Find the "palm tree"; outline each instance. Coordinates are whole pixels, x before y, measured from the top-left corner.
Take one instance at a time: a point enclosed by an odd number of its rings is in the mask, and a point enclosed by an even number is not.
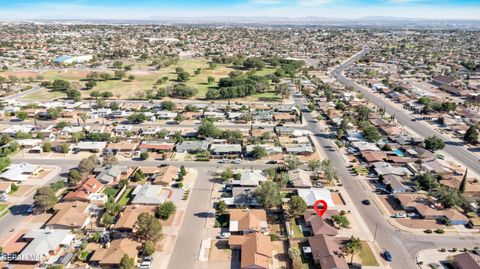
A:
[[[351,254],[351,264],[353,261],[353,255],[361,251],[362,247],[360,239],[353,236],[351,236],[349,240],[346,244],[345,246],[346,254],[347,252],[350,256]]]

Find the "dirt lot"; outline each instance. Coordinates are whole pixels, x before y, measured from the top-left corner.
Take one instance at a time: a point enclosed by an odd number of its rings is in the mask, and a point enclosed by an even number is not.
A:
[[[439,224],[434,220],[415,219],[405,218],[400,218],[395,220],[402,225],[409,228],[420,229],[445,229],[445,226]]]
[[[345,205],[345,203],[340,193],[331,192],[332,199],[335,205]]]
[[[212,242],[209,255],[209,262],[227,262],[231,260],[231,255],[232,251],[229,249],[228,242],[227,240],[212,240]]]

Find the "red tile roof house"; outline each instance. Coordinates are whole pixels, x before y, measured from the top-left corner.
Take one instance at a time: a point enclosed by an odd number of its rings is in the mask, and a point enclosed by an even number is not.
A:
[[[76,201],[89,202],[92,200],[91,198],[91,194],[100,194],[104,188],[103,184],[98,181],[95,177],[90,177],[78,183],[76,190],[68,193],[64,198],[65,201]],[[95,200],[99,200],[97,199],[92,199]]]
[[[170,152],[173,150],[174,146],[174,144],[173,143],[157,142],[142,142],[142,143],[139,148],[141,150],[146,150],[152,152],[164,153],[165,152]]]
[[[305,221],[306,226],[310,228],[312,235],[318,235],[322,234],[330,236],[334,236],[338,234],[337,229],[333,226],[333,222],[330,217],[338,212],[334,210],[328,210],[322,217],[322,218],[318,216],[314,210],[309,209],[304,213],[303,217]]]
[[[322,269],[347,269],[349,268],[344,256],[344,254],[338,241],[342,239],[337,238],[324,235],[316,235],[311,237],[308,237],[308,241],[312,252],[313,258],[316,264]]]

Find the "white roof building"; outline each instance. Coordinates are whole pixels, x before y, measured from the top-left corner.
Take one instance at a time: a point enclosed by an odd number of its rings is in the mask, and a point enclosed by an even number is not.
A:
[[[298,195],[306,202],[307,206],[313,206],[316,201],[319,200],[324,200],[327,204],[328,207],[332,207],[335,206],[330,192],[328,189],[320,188],[312,188],[308,189],[297,189]]]
[[[72,242],[75,236],[76,235],[71,234],[69,230],[57,229],[59,230],[49,229],[32,229],[25,234],[23,238],[31,239],[30,243],[24,248],[18,257],[19,260],[26,261],[32,261],[37,262],[45,260],[49,258],[51,252],[55,252],[62,246],[69,246]]]
[[[7,167],[7,170],[0,174],[0,179],[5,179],[3,180],[22,182],[27,180],[29,176],[34,174],[39,171],[40,166],[27,163],[23,162],[25,163],[16,164],[12,164]]]

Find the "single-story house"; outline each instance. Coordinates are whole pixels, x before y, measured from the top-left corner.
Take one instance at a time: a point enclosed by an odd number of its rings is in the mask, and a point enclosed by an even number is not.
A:
[[[116,239],[111,242],[108,248],[99,249],[94,252],[90,259],[91,262],[101,267],[116,268],[120,265],[121,260],[124,255],[126,255],[131,258],[136,262],[141,243],[128,238],[121,239]]]
[[[200,151],[207,151],[210,144],[210,140],[198,140],[196,141],[184,141],[180,144],[176,145],[175,150],[176,148],[176,152],[183,153],[183,152],[187,152],[192,153]]]
[[[295,169],[297,170],[292,170],[288,172],[288,175],[290,180],[292,184],[295,188],[311,188],[312,184],[310,174],[309,172],[301,169]]]
[[[335,206],[331,195],[330,190],[322,188],[312,188],[308,189],[297,189],[298,194],[306,203],[308,207],[313,207],[314,203],[318,200],[324,200],[329,208]]]
[[[348,265],[345,259],[345,253],[341,250],[341,246],[335,237],[331,237],[326,235],[320,234],[322,235],[317,235],[308,237],[308,241],[310,246],[313,258],[316,265],[323,269],[349,269]]]
[[[142,185],[137,185],[137,186],[132,193],[134,197],[131,203],[133,204],[154,205],[159,205],[166,201],[171,195],[172,189],[166,189],[160,185],[156,185],[144,184]]]
[[[172,183],[177,176],[178,172],[179,169],[175,166],[170,165],[166,165],[159,168],[159,171],[152,183],[153,184],[159,185],[167,187]]]
[[[107,143],[108,142],[101,142],[85,141],[81,141],[83,142],[79,142],[74,148],[75,151],[87,151],[96,153],[98,152],[102,152],[105,147],[106,147]]]
[[[242,152],[242,146],[239,144],[212,144],[210,147],[210,152],[214,155],[221,156],[228,155],[232,155],[239,156]]]
[[[0,179],[10,181],[23,182],[27,180],[30,176],[35,175],[41,171],[41,167],[40,166],[27,163],[23,162],[23,163],[9,165],[6,169],[1,175],[0,173]]]
[[[262,182],[266,181],[268,179],[262,174],[264,173],[260,170],[241,170],[239,173],[239,178],[238,180],[236,179],[232,181],[232,184],[236,186],[254,187],[259,185]]]
[[[470,252],[465,252],[453,256],[453,265],[455,269],[480,269],[480,255]]]
[[[70,247],[71,244],[75,237],[75,235],[71,234],[69,229],[51,229],[48,228],[44,229],[32,229],[22,236],[23,240],[27,241],[29,243],[23,249],[18,256],[18,259],[23,262],[40,262],[47,261],[50,257],[55,255],[63,247]]]
[[[90,212],[89,213],[90,204],[81,202],[66,202],[62,203],[57,203],[54,207],[55,213],[53,217],[46,223],[46,226],[55,229],[81,229],[86,227],[90,223],[91,219]]]
[[[268,269],[271,267],[272,259],[272,252],[273,248],[272,243],[270,237],[261,233],[251,233],[244,235],[234,235],[229,237],[228,243],[231,249],[241,249],[241,254],[240,269]]]
[[[233,233],[241,233],[245,234],[255,232],[259,232],[264,233],[268,232],[268,225],[267,221],[266,212],[264,209],[232,209],[228,211],[230,216],[229,221],[229,231]]]
[[[127,205],[124,210],[120,213],[118,221],[114,225],[113,229],[123,232],[134,232],[137,218],[141,213],[149,213],[154,215],[155,213],[156,206],[149,206],[134,204],[132,205]]]

